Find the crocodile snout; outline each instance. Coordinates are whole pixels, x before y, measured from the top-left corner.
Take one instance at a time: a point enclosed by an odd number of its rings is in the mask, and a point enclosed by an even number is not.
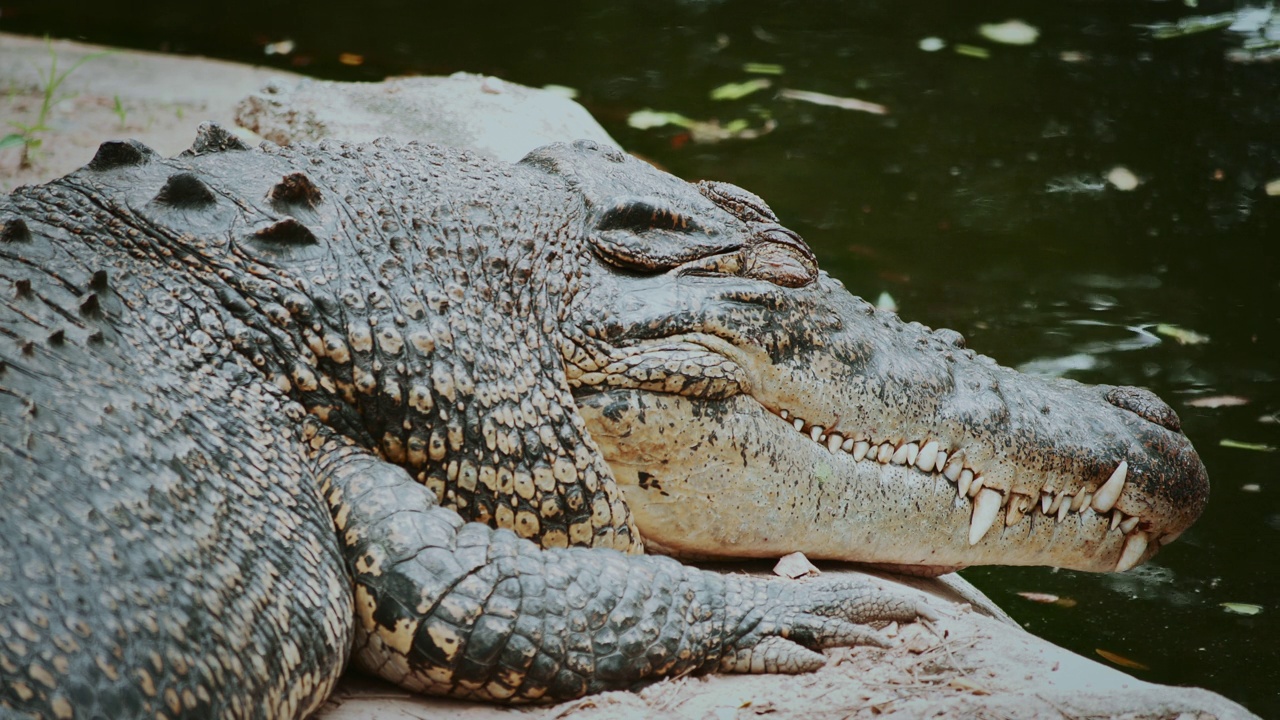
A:
[[[1181,432],[1180,419],[1171,407],[1150,391],[1142,388],[1127,386],[1110,387],[1105,394],[1105,399],[1114,406],[1131,412],[1150,422],[1154,423],[1174,432]]]

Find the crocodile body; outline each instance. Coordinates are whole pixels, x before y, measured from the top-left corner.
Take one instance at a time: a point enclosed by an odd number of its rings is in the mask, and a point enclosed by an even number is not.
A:
[[[753,195],[721,183],[688,184],[590,142],[547,147],[510,166],[414,143],[249,149],[215,126],[203,126],[192,150],[168,160],[135,143],[105,143],[86,169],[0,200],[0,659],[0,714],[46,717],[304,717],[324,701],[347,660],[420,692],[507,702],[551,701],[691,672],[801,672],[822,665],[821,647],[884,640],[857,622],[917,617],[917,605],[849,581],[780,582],[710,573],[642,552],[645,543],[684,555],[771,555],[796,531],[814,555],[934,569],[1002,560],[1109,569],[1141,561],[1195,519],[1208,491],[1203,469],[1168,408],[1143,390],[1052,384],[1018,376],[964,350],[960,339],[877,315],[817,270],[810,250]],[[699,479],[727,472],[745,477],[709,512],[725,533],[698,534],[666,499],[706,496]],[[845,495],[844,521],[866,528],[866,537],[801,530],[825,522],[821,497]],[[845,337],[864,321],[880,329],[859,338]],[[1001,531],[984,518],[997,500]],[[1057,428],[1065,413],[1085,430]]]

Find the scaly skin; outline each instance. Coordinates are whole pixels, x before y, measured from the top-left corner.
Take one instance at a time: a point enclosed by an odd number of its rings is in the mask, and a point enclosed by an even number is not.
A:
[[[632,513],[708,468],[749,482],[741,498],[727,484],[683,515],[773,539],[794,532],[801,549],[903,547],[924,558],[1022,561],[1017,538],[989,535],[966,557],[967,501],[947,501],[961,521],[925,515],[946,468],[934,473],[836,458],[824,433],[780,417],[783,411],[843,429],[823,412],[868,424],[868,433],[946,439],[995,488],[1010,456],[1026,455],[1083,487],[1115,462],[1090,433],[1027,420],[1029,403],[1047,398],[1127,452],[1134,474],[1107,502],[1137,517],[1157,544],[1198,514],[1206,489],[1202,467],[1157,400],[1134,390],[1064,390],[1012,374],[887,316],[875,316],[817,270],[807,246],[746,191],[719,184],[689,185],[614,151],[589,144],[549,146],[514,167],[411,143],[248,150],[216,127],[204,127],[191,151],[168,161],[133,143],[106,143],[87,168],[48,185],[20,189],[0,203],[0,475],[7,510],[0,518],[0,708],[43,717],[303,716],[324,700],[346,659],[423,692],[514,702],[551,701],[690,672],[803,672],[822,662],[816,648],[881,639],[855,623],[916,617],[915,605],[857,584],[725,577],[640,554],[644,541],[697,555],[670,526],[637,524]],[[807,530],[815,516],[782,512],[810,497],[829,504],[844,495],[868,510],[920,503],[920,515],[865,512],[857,535]],[[1095,564],[1097,552],[1062,541],[1047,560]],[[873,551],[862,559],[899,564],[901,556]],[[867,316],[883,330],[850,335]],[[988,397],[1000,379],[1004,410]],[[920,528],[942,524],[944,541]]]
[[[726,578],[646,556],[618,489],[577,414],[559,354],[558,317],[592,256],[574,250],[586,210],[563,181],[541,170],[483,163],[455,152],[392,144],[250,151],[217,128],[205,127],[190,153],[165,161],[135,143],[107,143],[87,168],[49,185],[21,189],[0,203],[0,472],[5,508],[0,523],[0,715],[52,717],[301,717],[324,702],[353,647],[357,663],[423,691],[514,702],[558,700],[678,674],[713,670],[801,672],[820,663],[814,647],[881,640],[854,621],[915,618],[916,606],[857,585]]]

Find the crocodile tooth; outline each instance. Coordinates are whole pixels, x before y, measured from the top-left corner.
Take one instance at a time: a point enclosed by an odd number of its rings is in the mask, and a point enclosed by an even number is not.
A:
[[[948,453],[944,450],[939,450],[936,457],[933,469],[934,472],[941,473],[945,467],[948,457]]]
[[[1128,465],[1127,460],[1122,460],[1102,487],[1098,489],[1092,500],[1092,508],[1099,513],[1107,513],[1113,508],[1123,489],[1127,477]]]
[[[916,466],[927,472],[932,472],[937,459],[938,449],[938,445],[936,441],[929,441],[920,449],[915,462]]]
[[[1182,531],[1178,531],[1176,532],[1171,532],[1161,536],[1159,539],[1161,546],[1166,545],[1175,541],[1182,535]]]
[[[1005,518],[1005,526],[1011,526],[1021,521],[1029,508],[1033,506],[1033,500],[1029,497],[1014,493],[1010,493],[1008,505]]]
[[[828,450],[833,453],[840,449],[840,447],[843,441],[843,437],[837,433],[832,433],[827,436],[826,443]]]
[[[1147,533],[1140,531],[1135,531],[1127,537],[1125,544],[1115,568],[1115,572],[1124,572],[1136,566],[1141,559],[1147,547],[1149,539]]]
[[[1133,532],[1140,522],[1140,516],[1130,516],[1120,523],[1121,530],[1127,535]]]
[[[1058,513],[1060,507],[1063,503],[1063,501],[1066,496],[1066,489],[1057,492],[1054,496],[1053,500],[1045,514],[1048,515],[1053,515]]]
[[[1109,531],[1115,530],[1121,523],[1124,518],[1124,513],[1118,510],[1112,513],[1109,526]]]
[[[890,460],[891,463],[902,465],[908,464],[907,460],[910,450],[911,444],[905,444],[896,449],[893,453]]]
[[[907,452],[906,465],[913,465],[916,463],[919,453],[920,447],[918,443],[913,442],[906,445]]]
[[[957,474],[957,497],[966,497],[973,479],[973,475],[971,471],[966,470]]]
[[[973,477],[968,490],[968,495],[972,498],[976,496],[983,487],[984,479],[982,476],[975,475]],[[961,473],[963,478],[963,472],[972,472],[967,469]]]
[[[1057,522],[1061,523],[1067,516],[1070,510],[1070,503],[1064,502],[1059,502],[1059,506],[1057,511],[1056,518]]]
[[[958,451],[952,455],[944,469],[944,473],[948,479],[954,482],[958,479],[964,467],[964,455],[962,451]]]
[[[855,461],[860,461],[866,457],[870,448],[869,443],[865,440],[859,440],[854,445],[853,454]]]
[[[1042,492],[1040,498],[1040,503],[1041,513],[1045,515],[1049,514],[1051,505],[1053,500],[1053,494],[1049,492]]]
[[[780,417],[785,420],[789,420],[790,416],[790,412],[785,409],[781,409],[779,412]]]
[[[796,431],[801,432],[803,431],[804,423],[803,418],[795,417],[792,424]]]
[[[1081,488],[1073,498],[1070,504],[1070,512],[1080,512],[1081,510],[1086,504],[1090,495],[1084,488]]]
[[[883,464],[887,464],[892,457],[895,451],[893,445],[887,442],[879,446],[876,460]]]
[[[989,531],[999,514],[1003,498],[999,492],[986,488],[979,492],[974,500],[968,539],[970,545],[976,545]]]
[[[847,453],[853,452],[855,445],[855,441],[852,437],[844,439],[841,445],[841,450]]]
[[[823,436],[825,428],[821,426],[815,425],[810,428],[809,434],[812,440],[816,442],[820,442]]]

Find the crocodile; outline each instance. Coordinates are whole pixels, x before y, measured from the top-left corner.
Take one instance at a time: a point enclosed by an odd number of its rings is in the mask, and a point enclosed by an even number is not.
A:
[[[933,573],[975,563],[1035,563],[1105,571],[1130,568],[1179,535],[1204,508],[1207,475],[1171,409],[1148,391],[1024,377],[966,349],[959,333],[905,323],[848,293],[759,197],[725,182],[688,183],[610,147],[584,141],[546,146],[513,165],[426,145],[388,141],[249,148],[220,126],[202,125],[190,150],[167,160],[136,141],[105,142],[85,168],[47,184],[16,189],[0,205],[0,714],[22,717],[305,717],[323,702],[348,662],[416,691],[496,702],[550,702],[697,672],[800,673],[821,667],[824,647],[889,642],[866,623],[930,617],[927,607],[856,579],[825,577],[796,582],[699,570],[671,557],[768,556],[787,550]]]

